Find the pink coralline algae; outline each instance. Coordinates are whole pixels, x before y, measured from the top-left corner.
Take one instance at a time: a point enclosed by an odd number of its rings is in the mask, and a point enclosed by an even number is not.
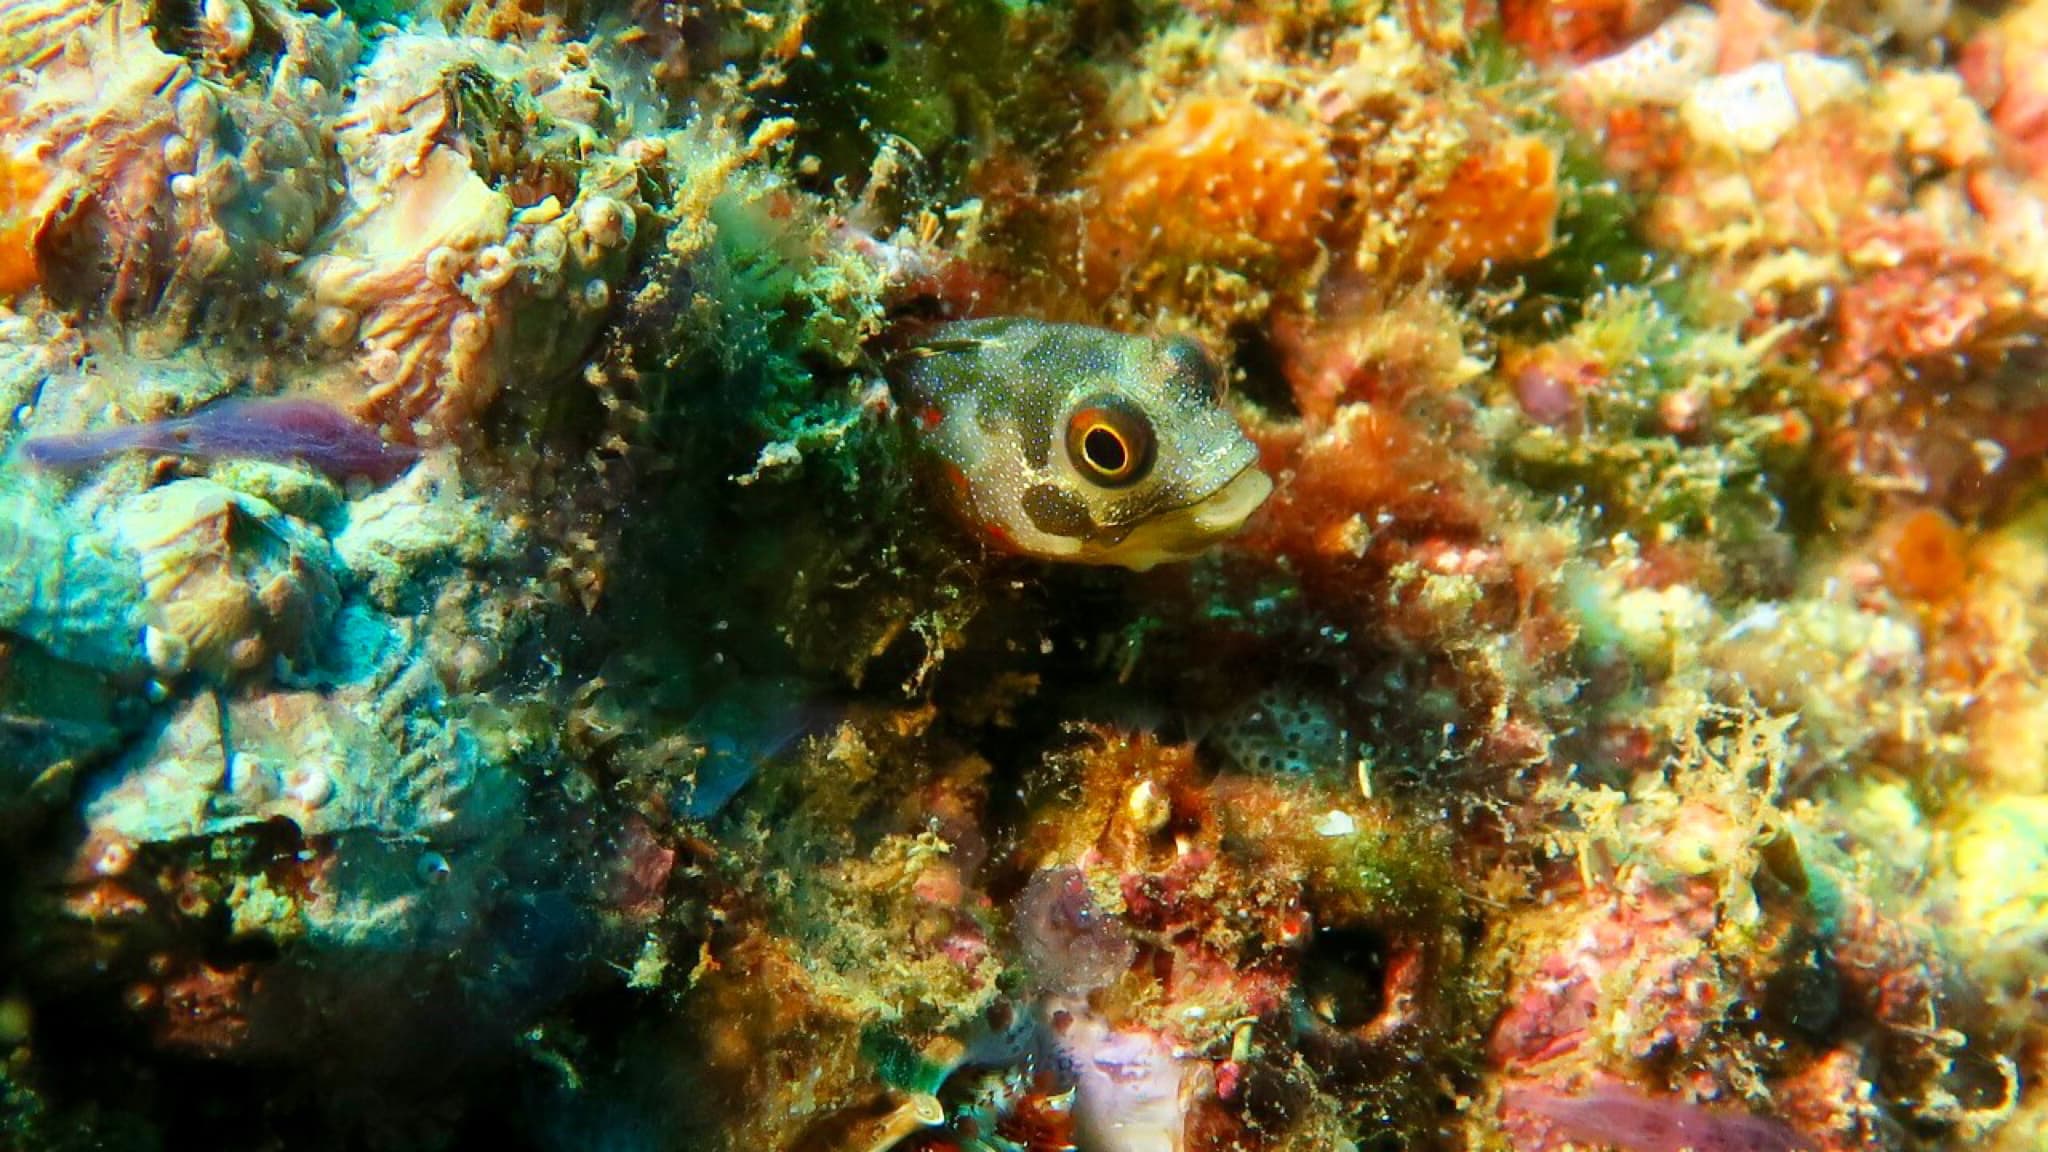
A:
[[[1717,925],[1713,887],[1708,881],[1695,881],[1668,892],[1653,888],[1594,893],[1583,930],[1557,952],[1532,965],[1530,979],[1514,993],[1493,1034],[1492,1045],[1497,1059],[1506,1067],[1528,1067],[1576,1053],[1592,1039],[1597,1022],[1625,1002],[1628,1015],[1644,1023],[1629,1041],[1630,1054],[1644,1059],[1671,1048],[1690,1049],[1715,1014],[1715,1006],[1701,1000],[1724,982],[1711,952],[1702,947]]]
[[[1078,869],[1062,868],[1035,873],[1018,899],[1016,927],[1023,953],[1040,980],[1053,989],[1083,991],[1107,985],[1129,968],[1137,951],[1126,932],[1097,905],[1087,886],[1086,876]]]

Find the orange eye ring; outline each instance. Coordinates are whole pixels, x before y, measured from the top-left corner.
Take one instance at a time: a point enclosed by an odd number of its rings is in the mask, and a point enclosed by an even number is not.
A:
[[[1108,487],[1121,487],[1136,483],[1146,475],[1152,466],[1155,446],[1150,422],[1132,405],[1115,396],[1095,396],[1074,411],[1068,421],[1066,435],[1068,455],[1074,467],[1092,482]]]

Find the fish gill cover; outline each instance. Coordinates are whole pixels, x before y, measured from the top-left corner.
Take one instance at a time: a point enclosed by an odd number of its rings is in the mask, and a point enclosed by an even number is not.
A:
[[[0,1148],[858,1152],[2036,1151],[2048,1145],[2048,352],[2048,3],[1881,0],[1774,8],[1752,0],[764,0],[0,0]]]

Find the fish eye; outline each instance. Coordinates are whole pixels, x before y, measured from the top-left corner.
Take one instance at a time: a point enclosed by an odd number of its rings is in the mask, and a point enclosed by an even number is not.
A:
[[[1083,475],[1103,486],[1120,487],[1138,482],[1151,470],[1155,445],[1151,422],[1133,404],[1111,395],[1097,395],[1083,402],[1068,420],[1066,438],[1069,459]]]

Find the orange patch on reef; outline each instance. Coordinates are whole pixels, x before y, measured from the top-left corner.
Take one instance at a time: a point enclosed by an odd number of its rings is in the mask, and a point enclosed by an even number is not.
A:
[[[1928,603],[1946,601],[1961,591],[1969,575],[1966,535],[1946,515],[1934,509],[1920,509],[1905,515],[1882,531],[1879,561],[1891,589],[1900,596]]]
[[[47,176],[34,162],[13,154],[0,154],[0,296],[11,296],[27,290],[40,282],[40,272],[34,252],[38,216],[33,209],[47,186]]]
[[[1266,262],[1281,265],[1312,261],[1322,232],[1333,215],[1337,191],[1336,170],[1324,140],[1312,129],[1243,97],[1192,96],[1175,105],[1164,121],[1106,151],[1086,178],[1091,200],[1084,259],[1091,282],[1112,284],[1144,260],[1240,266]]]
[[[1667,6],[1650,0],[1498,0],[1497,9],[1502,33],[1506,39],[1539,63],[1580,62],[1613,53],[1652,28]]]
[[[1416,251],[1441,254],[1446,272],[1454,276],[1471,275],[1493,265],[1510,265],[1542,258],[1553,246],[1560,200],[1557,153],[1543,140],[1533,136],[1512,136],[1499,140],[1466,158],[1430,208],[1424,225],[1418,230]]]
[[[2009,158],[2032,180],[2048,174],[2048,71],[2041,66],[2048,57],[2048,11],[2033,5],[2018,6],[1978,32],[1962,50],[1957,69],[1973,97],[1987,110],[1991,123],[2006,145]]]

